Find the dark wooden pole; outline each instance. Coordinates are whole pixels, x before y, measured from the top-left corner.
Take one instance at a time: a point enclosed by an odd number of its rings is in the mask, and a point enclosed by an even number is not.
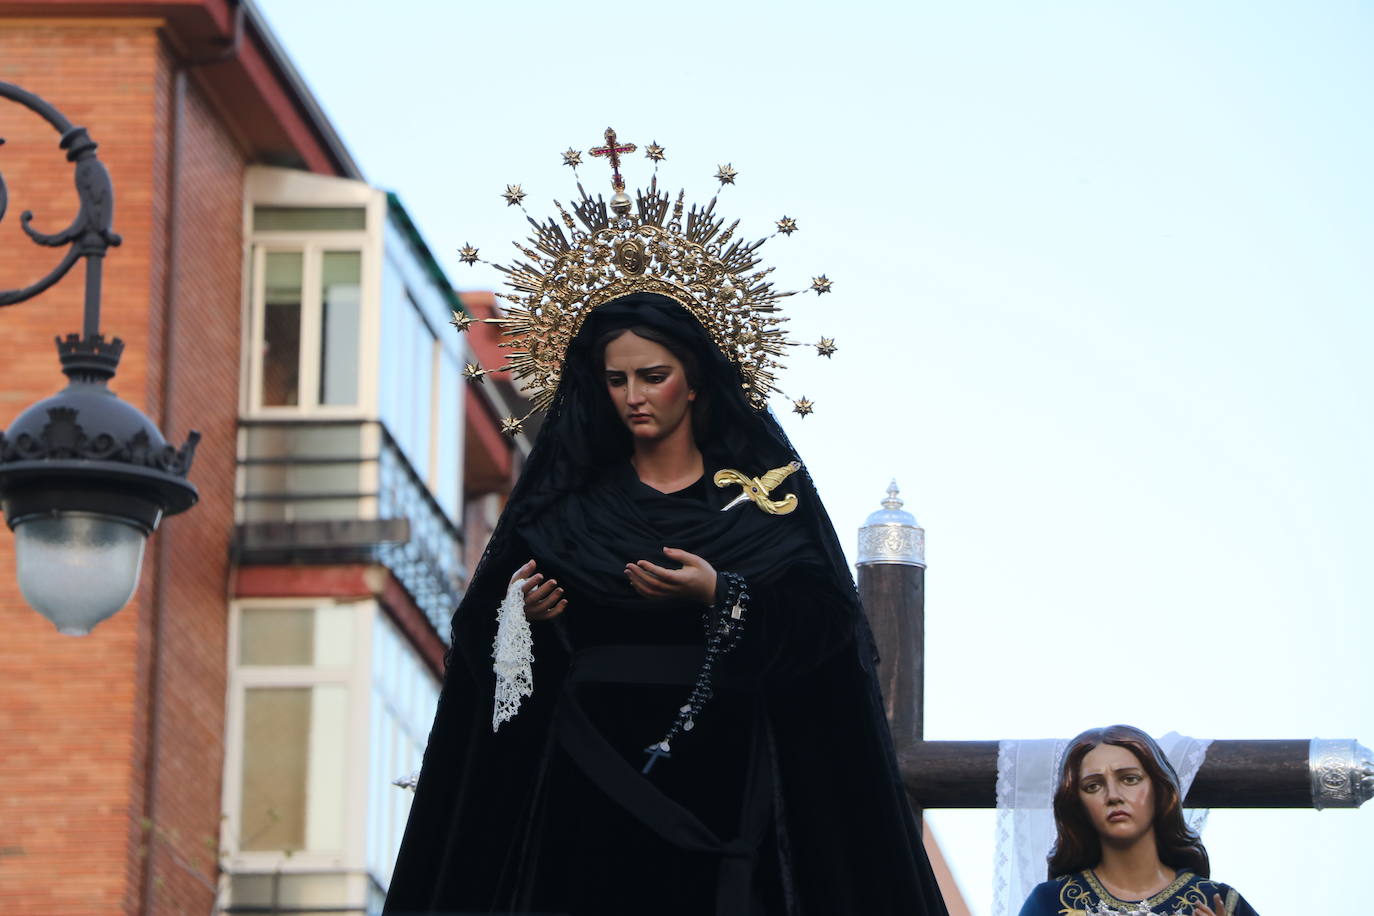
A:
[[[858,567],[858,585],[861,598],[877,643],[880,658],[878,677],[895,745],[900,749],[919,741],[923,735],[924,639],[924,567],[875,563]]]
[[[1309,763],[1310,741],[1302,740],[1219,740],[1212,742],[1185,802],[1188,806],[1214,808],[1309,808],[1314,805],[1311,772]],[[998,741],[922,741],[899,749],[899,763],[907,789],[923,808],[990,808],[996,805]]]
[[[895,480],[891,482],[881,509],[871,514],[859,532],[858,589],[880,655],[878,677],[895,745],[899,750],[921,739],[923,732],[924,642],[924,532],[911,514],[903,510]]]
[[[895,480],[889,486],[883,508],[871,514],[859,532],[858,570],[857,583],[863,605],[879,654],[878,680],[895,747],[900,752],[920,742],[923,732],[924,644],[924,532],[910,513],[904,511]],[[920,827],[922,804],[907,790],[912,809]]]

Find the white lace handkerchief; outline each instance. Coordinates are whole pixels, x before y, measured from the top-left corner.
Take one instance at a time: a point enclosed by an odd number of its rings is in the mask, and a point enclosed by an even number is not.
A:
[[[531,630],[524,612],[523,579],[517,579],[511,583],[498,611],[498,626],[493,648],[494,668],[496,679],[492,726],[495,733],[503,723],[516,716],[523,698],[533,695],[532,665],[533,659]]]

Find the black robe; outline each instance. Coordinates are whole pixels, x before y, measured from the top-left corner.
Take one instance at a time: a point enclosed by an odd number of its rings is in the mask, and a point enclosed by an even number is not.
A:
[[[535,690],[517,716],[493,736],[490,652],[499,593],[468,597],[488,603],[482,627],[457,635],[472,652],[447,678],[387,906],[387,914],[484,912],[599,914],[943,914],[944,910],[897,773],[876,687],[845,609],[848,602],[794,516],[769,516],[747,503],[721,514],[724,495],[703,481],[683,493],[664,495],[642,484],[625,465],[523,528],[503,567],[506,578],[530,554],[567,589],[569,608],[560,623],[535,624]],[[745,577],[752,595],[744,637],[729,657],[696,727],[673,741],[672,754],[643,775],[646,747],[661,738],[685,699],[703,656],[701,607],[649,602],[634,595],[620,571],[628,559],[661,559],[662,546],[681,547]]]

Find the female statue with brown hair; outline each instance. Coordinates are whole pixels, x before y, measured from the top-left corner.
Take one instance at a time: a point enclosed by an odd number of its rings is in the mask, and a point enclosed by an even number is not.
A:
[[[1066,916],[1072,914],[1139,916],[1258,916],[1233,887],[1211,880],[1209,858],[1199,836],[1184,821],[1178,775],[1156,742],[1147,734],[1131,726],[1118,725],[1087,730],[1072,740],[1066,749],[1053,802],[1058,840],[1049,856],[1049,879],[1032,890],[1019,916]]]

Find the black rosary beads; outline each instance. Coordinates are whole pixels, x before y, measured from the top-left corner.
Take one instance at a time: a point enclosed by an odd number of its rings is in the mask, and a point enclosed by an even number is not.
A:
[[[705,639],[705,657],[688,698],[662,740],[645,749],[650,758],[641,771],[647,775],[659,758],[670,756],[670,743],[680,735],[692,730],[703,707],[712,698],[715,663],[737,645],[742,634],[749,598],[746,581],[738,573],[719,572],[718,576],[725,585],[725,594],[721,600],[705,609],[702,616]]]

